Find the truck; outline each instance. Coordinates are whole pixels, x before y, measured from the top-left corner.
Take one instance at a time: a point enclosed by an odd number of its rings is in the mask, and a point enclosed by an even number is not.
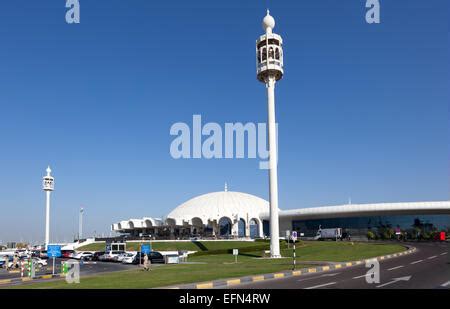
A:
[[[334,240],[341,240],[343,236],[342,229],[343,228],[327,228],[325,229],[319,228],[314,239],[317,240],[325,240],[329,239]]]

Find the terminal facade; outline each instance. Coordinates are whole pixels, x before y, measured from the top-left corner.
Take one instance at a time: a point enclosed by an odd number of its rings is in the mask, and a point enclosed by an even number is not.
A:
[[[450,233],[450,201],[428,202],[353,204],[285,210],[279,210],[279,235],[284,238],[287,232],[296,231],[305,238],[314,237],[320,228],[342,228],[345,234],[353,239],[385,239],[394,238],[400,236],[409,239],[429,239],[434,232],[443,232]],[[112,224],[111,228],[114,232],[132,237],[149,237],[155,239],[189,239],[194,237],[208,239],[228,239],[259,238],[270,237],[269,220],[269,205],[268,201],[250,194],[240,192],[228,191],[225,187],[224,191],[208,193],[191,199],[177,207],[164,218],[144,217],[125,220]]]

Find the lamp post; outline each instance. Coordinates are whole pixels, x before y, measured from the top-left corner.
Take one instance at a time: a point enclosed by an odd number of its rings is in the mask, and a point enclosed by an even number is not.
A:
[[[83,229],[83,217],[84,209],[85,208],[81,207],[79,213],[79,231],[78,239],[79,241],[82,237]]]

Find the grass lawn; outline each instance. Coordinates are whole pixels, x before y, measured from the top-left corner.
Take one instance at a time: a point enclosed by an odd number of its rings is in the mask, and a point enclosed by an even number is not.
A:
[[[166,286],[177,284],[212,280],[275,272],[291,269],[292,259],[257,259],[262,255],[262,250],[242,253],[238,258],[238,263],[234,265],[234,257],[230,254],[208,254],[190,257],[188,262],[197,262],[201,264],[166,265],[154,268],[151,272],[146,272],[136,269],[99,275],[92,277],[81,277],[81,283],[68,285],[64,280],[19,286],[14,288],[148,288]],[[297,247],[296,253],[298,258],[298,268],[310,266],[304,261],[349,261],[372,257],[404,251],[405,248],[397,244],[380,244],[360,243],[334,242],[304,242]],[[284,248],[281,253],[285,256],[291,256],[293,250]],[[227,249],[224,244],[216,244],[214,248]]]
[[[156,251],[176,251],[180,250],[197,251],[207,251],[228,249],[248,247],[259,247],[265,244],[268,245],[268,242],[258,241],[253,242],[243,241],[194,241],[190,242],[150,242],[152,245],[152,249]],[[100,251],[105,250],[105,243],[94,243],[78,248],[77,251]],[[140,243],[138,242],[127,242],[127,250],[132,251],[137,251],[139,247]],[[149,243],[147,240],[143,243]]]

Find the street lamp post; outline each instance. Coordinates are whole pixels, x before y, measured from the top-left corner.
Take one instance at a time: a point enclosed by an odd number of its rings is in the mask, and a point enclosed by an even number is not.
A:
[[[83,236],[82,237],[83,229],[83,217],[84,209],[85,208],[81,207],[79,213],[79,231],[78,240],[80,240]]]

